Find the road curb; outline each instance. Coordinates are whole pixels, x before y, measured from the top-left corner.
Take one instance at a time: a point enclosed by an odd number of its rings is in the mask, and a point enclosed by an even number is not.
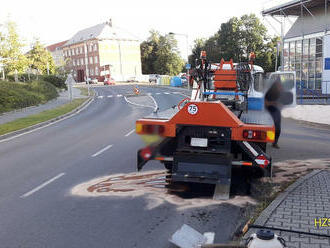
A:
[[[265,208],[253,224],[257,225],[264,226],[269,219],[272,214],[277,208],[286,198],[288,195],[301,185],[307,180],[316,175],[320,173],[323,170],[314,170],[314,171],[308,174],[301,178],[300,178],[292,184],[287,188],[286,188],[284,192],[277,196],[276,199],[271,202],[266,209]],[[243,237],[244,239],[249,237],[252,233],[251,228]]]
[[[0,141],[19,135],[23,134],[27,132],[32,131],[35,129],[40,128],[44,126],[48,125],[54,122],[67,118],[71,117],[78,113],[88,106],[94,100],[94,96],[90,96],[92,97],[85,98],[87,99],[79,106],[69,112],[65,114],[46,121],[33,125],[29,127],[14,131],[6,134],[0,135]]]

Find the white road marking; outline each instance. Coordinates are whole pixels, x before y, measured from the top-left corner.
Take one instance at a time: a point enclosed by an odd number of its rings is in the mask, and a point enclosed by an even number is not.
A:
[[[117,97],[122,97],[122,94],[118,94]]]
[[[102,96],[98,96],[99,99],[102,99],[104,97]]]
[[[154,103],[155,107],[154,108],[154,113],[158,111],[159,109],[159,107],[155,99],[150,95],[151,96],[147,96],[151,98]]]
[[[25,198],[31,195],[40,190],[49,184],[56,180],[65,175],[65,173],[61,173],[56,176],[48,180],[37,187],[26,193],[19,197],[21,198]]]
[[[153,94],[151,93],[147,93],[148,96],[151,96]]]
[[[167,92],[164,92],[164,94],[169,95],[171,93]]]
[[[95,157],[99,155],[105,151],[111,148],[113,145],[109,145],[105,147],[91,156],[91,157]]]
[[[159,93],[156,93],[156,95],[160,95],[162,93],[157,92]]]
[[[113,95],[109,95],[106,97],[110,98],[114,96]]]
[[[173,94],[180,94],[180,92],[173,92]]]
[[[134,131],[135,133],[135,129],[132,130],[125,135],[125,137],[127,137],[133,133]]]
[[[128,100],[126,96],[124,96],[125,101],[130,104],[141,107],[146,107],[155,109],[154,108],[153,106],[144,105],[135,103]],[[153,96],[148,96],[151,97]]]

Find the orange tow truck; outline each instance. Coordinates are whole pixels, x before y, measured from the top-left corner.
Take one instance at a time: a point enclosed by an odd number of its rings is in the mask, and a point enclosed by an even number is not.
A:
[[[202,52],[198,65],[192,74],[194,81],[193,89],[191,98],[183,99],[177,106],[162,112],[155,112],[150,116],[136,120],[136,133],[140,135],[159,136],[159,140],[137,151],[137,167],[140,171],[149,160],[158,160],[162,162],[170,174],[170,181],[175,182],[186,182],[216,184],[214,199],[228,199],[230,190],[232,168],[238,168],[258,177],[271,175],[271,158],[266,152],[266,144],[274,141],[275,132],[272,119],[266,111],[258,110],[249,110],[249,98],[254,78],[253,74],[254,66],[252,62],[233,64],[233,61],[222,61],[218,64],[209,64],[206,58],[206,53]]]

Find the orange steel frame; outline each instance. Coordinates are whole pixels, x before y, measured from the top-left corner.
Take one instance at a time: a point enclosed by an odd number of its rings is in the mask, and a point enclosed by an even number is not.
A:
[[[233,62],[232,58],[230,61],[225,62],[222,58],[220,64],[219,69],[218,69],[214,71],[214,83],[215,91],[218,90],[237,90],[237,85],[236,81],[237,81],[236,71],[234,68]],[[223,69],[223,64],[229,64],[231,69]]]
[[[169,137],[175,137],[176,133],[177,127],[182,125],[187,126],[191,125],[198,126],[230,127],[232,131],[231,136],[231,140],[241,141],[264,142],[268,142],[272,143],[274,140],[268,138],[262,141],[261,140],[247,139],[243,138],[243,130],[264,131],[270,131],[275,132],[274,126],[269,126],[250,124],[245,124],[232,112],[221,102],[198,102],[190,101],[175,115],[169,120],[165,119],[140,119],[136,121],[137,128],[140,123],[140,125],[155,125],[164,126],[165,129],[162,136]],[[192,115],[188,113],[188,107],[192,104],[197,105],[198,111],[196,114]],[[143,134],[142,131],[138,127],[135,131],[139,134]]]

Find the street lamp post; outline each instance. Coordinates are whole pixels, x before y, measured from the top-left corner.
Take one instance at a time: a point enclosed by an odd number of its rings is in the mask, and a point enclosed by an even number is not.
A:
[[[169,32],[170,35],[180,35],[185,37],[186,39],[186,52],[187,64],[189,64],[189,39],[188,34],[184,34],[180,33]],[[189,73],[189,69],[187,69],[187,77],[188,85],[188,89],[190,89],[189,78],[190,77]]]

